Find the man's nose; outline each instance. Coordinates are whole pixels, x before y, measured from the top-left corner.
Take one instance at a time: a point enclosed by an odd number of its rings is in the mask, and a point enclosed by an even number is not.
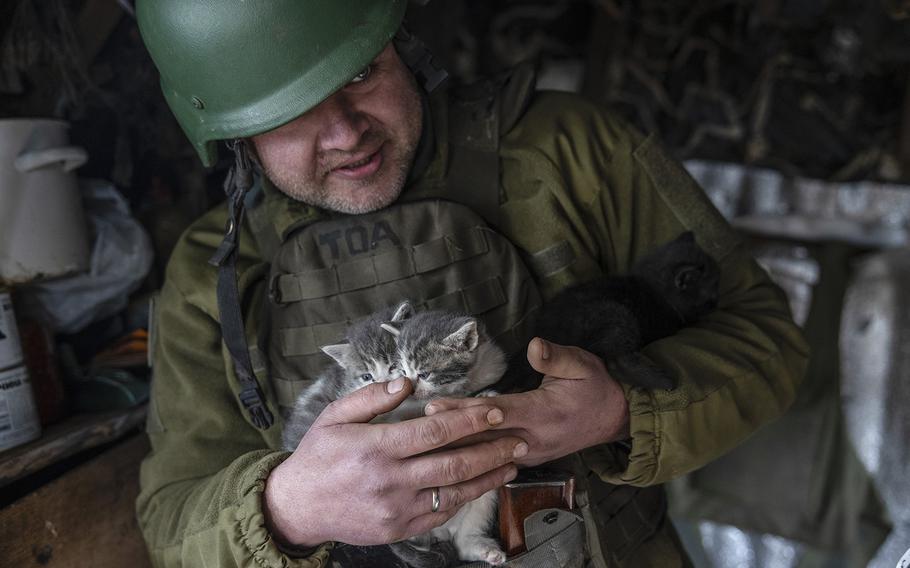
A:
[[[321,151],[332,150],[353,151],[357,149],[369,127],[369,121],[365,114],[358,110],[350,99],[342,92],[337,92],[323,102],[320,109],[323,115],[323,125],[319,140]]]

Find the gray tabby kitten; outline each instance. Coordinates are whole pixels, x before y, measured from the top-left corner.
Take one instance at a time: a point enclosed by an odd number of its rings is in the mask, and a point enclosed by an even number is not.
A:
[[[479,321],[471,317],[436,311],[430,311],[417,314],[401,322],[384,323],[382,327],[397,338],[397,365],[414,385],[414,393],[400,407],[381,417],[382,421],[393,422],[423,415],[423,407],[431,398],[459,396],[496,396],[495,392],[487,389],[501,377],[506,368],[506,356],[485,333]],[[494,565],[502,564],[507,558],[496,540],[488,535],[495,519],[497,507],[497,491],[493,490],[466,504],[447,522],[426,534],[408,540],[420,550],[437,541],[451,541],[462,561],[484,561]],[[419,553],[411,553],[400,543],[392,549],[412,565],[420,565]]]
[[[306,389],[297,397],[291,417],[287,420],[283,433],[283,447],[292,452],[318,416],[328,404],[372,382],[392,381],[402,375],[394,356],[396,348],[394,337],[380,328],[381,323],[400,323],[412,315],[413,309],[407,301],[394,308],[387,308],[354,323],[346,331],[346,343],[323,346],[322,351],[334,359],[336,363],[328,368]]]

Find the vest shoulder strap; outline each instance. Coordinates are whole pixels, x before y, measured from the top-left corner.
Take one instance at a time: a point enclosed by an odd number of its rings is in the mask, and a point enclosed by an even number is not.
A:
[[[491,225],[498,226],[499,206],[501,202],[499,145],[501,137],[513,127],[524,113],[530,102],[536,80],[536,71],[532,64],[522,64],[499,76],[456,88],[451,90],[448,122],[449,128],[450,159],[447,185],[458,190],[447,192],[455,199],[477,212]]]

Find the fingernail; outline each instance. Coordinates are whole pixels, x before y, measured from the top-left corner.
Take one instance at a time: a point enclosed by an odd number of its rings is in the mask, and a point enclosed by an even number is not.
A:
[[[438,407],[432,404],[428,404],[425,408],[425,415],[428,416],[435,414],[438,410]]]
[[[513,452],[513,457],[520,458],[528,454],[529,449],[527,443],[521,442],[514,447]]]
[[[388,383],[387,392],[390,394],[395,394],[399,392],[404,388],[406,379],[407,378],[401,378],[397,379]]]
[[[486,416],[487,420],[490,425],[497,425],[503,422],[504,418],[503,412],[499,409],[495,408],[488,412]]]
[[[545,360],[549,359],[550,355],[550,344],[545,340],[541,338],[538,338],[540,345],[540,353],[541,359]]]

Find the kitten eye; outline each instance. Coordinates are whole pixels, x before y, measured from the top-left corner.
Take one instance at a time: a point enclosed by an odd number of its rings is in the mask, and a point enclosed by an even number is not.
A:
[[[371,74],[373,68],[372,64],[366,67],[351,80],[350,83],[359,83],[364,81],[368,79]]]
[[[425,380],[429,377],[431,373],[427,372],[421,372],[417,374],[417,379],[420,380]]]
[[[702,272],[699,268],[692,267],[683,270],[675,276],[675,285],[677,289],[685,291],[697,283],[697,281],[701,278]]]
[[[360,376],[360,378],[365,382],[372,381],[374,376],[370,373],[366,373]]]

